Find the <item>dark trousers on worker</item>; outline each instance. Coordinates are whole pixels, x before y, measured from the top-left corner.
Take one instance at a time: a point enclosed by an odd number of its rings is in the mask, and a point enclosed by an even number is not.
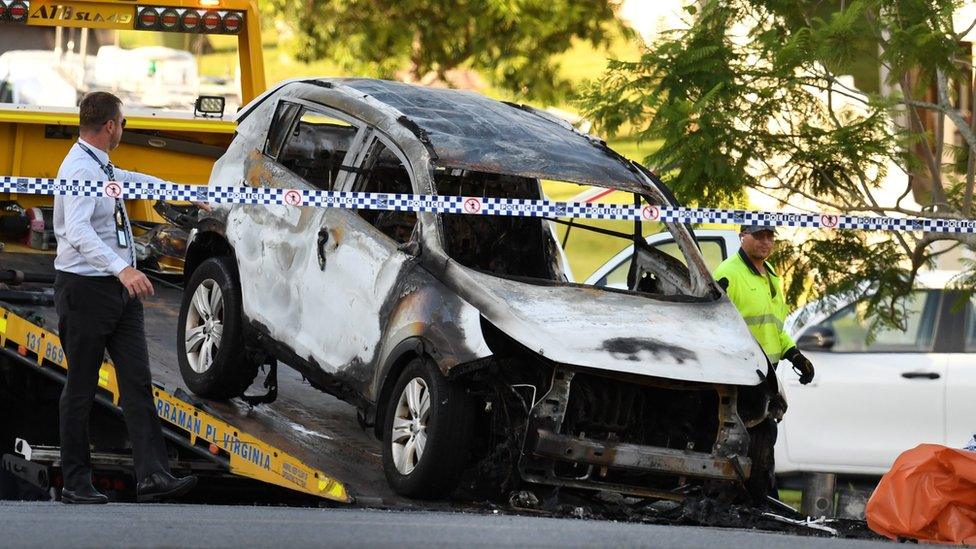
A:
[[[116,277],[88,277],[58,271],[55,284],[55,298],[59,321],[59,333],[68,365],[67,382],[60,398],[60,428],[62,469],[65,489],[77,490],[91,483],[91,465],[89,431],[89,418],[99,380],[99,371],[107,349],[114,365],[120,393],[120,401],[133,451],[137,482],[156,472],[169,471],[166,449],[153,398],[142,302],[132,297]]]

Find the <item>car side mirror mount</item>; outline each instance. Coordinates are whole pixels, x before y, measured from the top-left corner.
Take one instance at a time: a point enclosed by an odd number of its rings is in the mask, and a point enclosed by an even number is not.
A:
[[[836,335],[833,329],[827,326],[815,326],[803,334],[796,342],[799,349],[809,351],[824,351],[832,349],[836,342]]]

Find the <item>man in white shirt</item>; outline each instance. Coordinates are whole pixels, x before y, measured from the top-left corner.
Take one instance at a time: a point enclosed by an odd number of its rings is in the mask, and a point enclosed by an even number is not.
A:
[[[107,197],[57,196],[54,202],[54,228],[57,239],[55,298],[59,321],[59,333],[68,363],[68,376],[60,401],[61,460],[64,483],[61,500],[67,503],[107,503],[107,498],[92,486],[88,426],[100,370],[106,348],[115,366],[126,425],[132,443],[139,502],[180,496],[194,487],[196,477],[175,478],[170,472],[164,439],[154,403],[141,299],[154,293],[150,280],[136,268],[131,228],[122,200]],[[58,172],[59,179],[136,182],[163,181],[155,177],[114,168],[107,154],[119,145],[125,123],[120,99],[104,91],[88,94],[80,104],[80,138],[67,154]]]

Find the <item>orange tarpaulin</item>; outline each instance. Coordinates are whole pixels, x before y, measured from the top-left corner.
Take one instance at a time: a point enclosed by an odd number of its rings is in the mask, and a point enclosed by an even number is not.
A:
[[[900,537],[939,542],[976,544],[976,452],[955,449],[933,444],[924,444],[900,454],[889,472],[884,475],[865,508],[868,526],[878,534],[894,539]]]

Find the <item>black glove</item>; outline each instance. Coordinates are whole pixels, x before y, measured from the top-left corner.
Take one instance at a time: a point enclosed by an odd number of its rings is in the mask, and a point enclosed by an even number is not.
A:
[[[799,375],[799,382],[804,385],[809,383],[813,380],[815,373],[813,365],[795,346],[784,353],[783,357],[791,362],[793,370]]]

